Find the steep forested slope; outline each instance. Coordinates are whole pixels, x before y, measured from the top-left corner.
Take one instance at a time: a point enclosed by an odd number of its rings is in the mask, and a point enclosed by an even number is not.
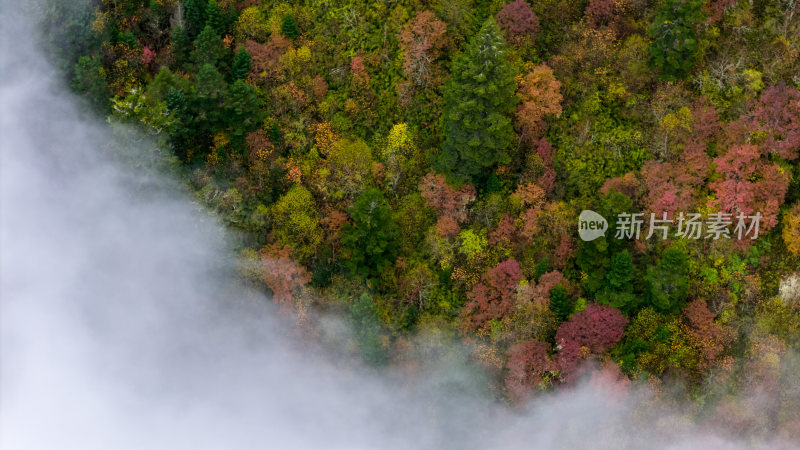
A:
[[[573,383],[591,361],[620,379],[660,384],[679,380],[699,407],[724,408],[732,425],[797,430],[800,396],[794,371],[800,334],[800,16],[796,0],[533,1],[411,0],[358,1],[104,0],[50,7],[53,31],[45,40],[60,56],[73,88],[101,113],[143,128],[171,148],[196,196],[241,234],[242,277],[273,292],[276,301],[297,312],[298,325],[314,335],[309,307],[348,313],[357,328],[354,346],[372,364],[410,364],[416,343],[408,337],[422,330],[457,335],[475,349],[475,362],[492,374],[499,394],[517,403],[537,392]],[[594,210],[610,222],[605,236],[586,242],[578,236],[578,217],[582,210]],[[639,235],[622,228],[617,218],[635,219],[638,212],[643,221]],[[671,222],[666,234],[649,227],[664,217]],[[702,227],[687,228],[694,213]]]

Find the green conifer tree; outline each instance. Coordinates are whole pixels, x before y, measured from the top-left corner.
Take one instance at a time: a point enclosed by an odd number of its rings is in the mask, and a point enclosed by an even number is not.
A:
[[[650,303],[655,309],[665,312],[675,312],[681,308],[688,295],[688,279],[689,261],[684,251],[676,247],[670,247],[663,252],[657,265],[648,267],[647,274],[647,297]]]
[[[287,14],[284,18],[282,25],[282,33],[287,37],[293,40],[297,38],[301,34],[295,19],[291,14]]]
[[[608,305],[625,310],[631,309],[636,306],[636,297],[633,293],[633,286],[634,266],[631,253],[626,249],[614,254],[611,259],[611,265],[605,277],[605,281],[602,290],[598,292],[596,298],[599,303]]]
[[[232,80],[242,80],[246,78],[251,70],[252,62],[251,55],[243,48],[235,54],[231,72]]]
[[[190,53],[192,50],[192,42],[185,28],[176,26],[171,31],[172,52],[175,57],[175,62],[179,68],[184,65],[188,60]]]
[[[239,150],[244,153],[246,149],[245,142],[245,137],[248,132],[255,131],[259,127],[262,116],[256,89],[246,83],[242,80],[236,80],[229,86],[226,98],[226,113],[225,118],[231,141],[232,147]]]
[[[187,32],[190,38],[197,36],[204,28],[205,19],[204,14],[206,5],[204,0],[185,0],[183,4],[184,8],[184,16],[186,20]]]
[[[215,65],[219,62],[223,55],[225,50],[220,37],[209,24],[207,25],[194,42],[195,48],[192,53],[192,58],[195,64],[199,66],[207,64]]]
[[[351,321],[356,339],[363,358],[367,363],[374,365],[382,365],[387,361],[388,356],[382,344],[382,327],[379,314],[373,300],[368,294],[365,293],[353,301],[350,308],[351,316]]]
[[[569,297],[566,288],[562,285],[557,285],[550,290],[550,309],[560,321],[566,320],[573,311],[573,305],[572,301]]]
[[[683,78],[690,74],[698,59],[699,53],[699,44],[698,27],[705,19],[705,14],[702,9],[705,3],[703,0],[666,0],[658,9],[655,18],[648,31],[653,40],[649,48],[651,66],[660,71],[663,78],[668,79]]]
[[[104,112],[108,112],[110,108],[109,99],[111,95],[106,83],[105,71],[98,57],[82,56],[75,65],[74,71],[74,75],[71,86],[74,91],[85,96],[93,105],[99,108]]]
[[[199,70],[195,78],[195,88],[198,96],[204,98],[219,98],[225,91],[227,86],[222,76],[215,66],[208,64],[204,64]]]
[[[442,153],[439,161],[442,170],[457,179],[471,178],[479,185],[484,184],[488,171],[496,164],[510,162],[508,151],[513,139],[513,130],[510,116],[513,112],[517,101],[515,94],[516,85],[512,68],[507,59],[506,48],[501,31],[491,17],[485,23],[478,34],[470,43],[465,52],[455,58],[448,83],[444,94],[445,106],[442,116],[442,125],[445,136]]]
[[[399,229],[392,215],[391,208],[384,198],[380,190],[372,188],[362,193],[349,210],[354,223],[343,228],[342,242],[351,254],[348,263],[353,272],[369,276],[378,276],[383,268],[394,263],[397,256]]]
[[[225,31],[225,19],[219,7],[217,0],[208,0],[208,2],[205,11],[206,25],[211,26],[217,34],[222,35]]]

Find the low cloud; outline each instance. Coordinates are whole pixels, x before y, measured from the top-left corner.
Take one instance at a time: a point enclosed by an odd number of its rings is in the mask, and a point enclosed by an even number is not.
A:
[[[34,48],[25,15],[8,5],[2,16],[2,79],[0,86],[0,140],[2,152],[0,179],[1,349],[0,447],[10,450],[65,449],[412,448],[748,448],[760,442],[731,441],[686,419],[680,408],[660,409],[645,390],[623,395],[590,382],[561,392],[540,396],[523,411],[514,411],[491,398],[480,379],[456,363],[436,365],[412,375],[373,371],[352,360],[328,357],[297,342],[264,295],[237,284],[224,230],[174,180],[151,170],[126,166],[113,152],[115,138],[106,123],[82,115],[75,100],[58,82],[47,60]],[[143,159],[152,159],[153,145],[141,137],[132,150]]]

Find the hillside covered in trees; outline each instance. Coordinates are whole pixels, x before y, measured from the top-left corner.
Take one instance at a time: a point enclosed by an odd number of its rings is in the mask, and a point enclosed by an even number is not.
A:
[[[731,429],[800,435],[800,76],[800,8],[796,0],[496,0],[259,1],[255,0],[98,0],[50,4],[46,42],[73,88],[94,112],[141,129],[170,151],[174,163],[197,198],[237,232],[242,279],[272,293],[307,339],[319,334],[316,311],[345,314],[356,329],[352,346],[370,365],[414,368],[419,334],[447,335],[468,345],[476,366],[490,374],[492,392],[516,406],[544,392],[570,387],[594,366],[620,386],[642,383],[665,392],[677,385],[696,411],[717,411]],[[728,234],[677,233],[691,213],[728,220]],[[578,216],[589,209],[608,219],[610,230],[598,239],[584,241],[578,235]],[[642,213],[642,234],[619,237],[617,217]],[[671,220],[669,233],[647,233],[653,217]],[[737,235],[739,217],[760,217],[759,227]]]

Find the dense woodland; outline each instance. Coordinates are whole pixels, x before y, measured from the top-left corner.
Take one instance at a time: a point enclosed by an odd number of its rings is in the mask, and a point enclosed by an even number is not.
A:
[[[194,195],[241,236],[241,277],[272,293],[310,337],[315,334],[312,310],[344,313],[354,325],[353,347],[371,366],[413,366],[417,334],[452,335],[472,348],[474,364],[491,375],[493,391],[513,405],[577,382],[588,366],[599,367],[619,386],[645,382],[658,392],[678,383],[696,411],[716,410],[733,429],[800,434],[800,126],[800,8],[796,0],[433,0],[310,0],[293,2],[246,0],[99,0],[50,5],[47,44],[63,56],[59,62],[73,88],[99,114],[142,129],[171,151]],[[586,208],[610,218],[621,212],[763,214],[758,239],[615,239],[611,233],[589,243],[578,239],[577,216]]]

